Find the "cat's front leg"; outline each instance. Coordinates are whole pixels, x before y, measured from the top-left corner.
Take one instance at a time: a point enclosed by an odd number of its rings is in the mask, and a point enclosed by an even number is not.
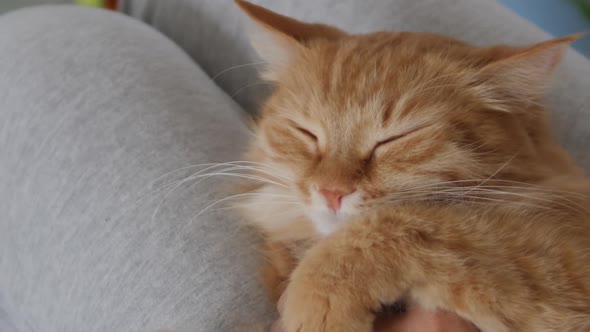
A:
[[[371,331],[376,312],[380,310],[382,303],[393,303],[403,295],[408,286],[408,279],[397,272],[404,260],[402,255],[394,253],[383,255],[386,248],[391,248],[390,240],[380,236],[370,236],[370,221],[361,227],[347,227],[325,239],[309,251],[292,274],[290,282],[286,289],[282,315],[283,325],[286,332],[356,332]]]
[[[273,242],[266,238],[264,252],[266,258],[263,270],[261,271],[263,280],[272,301],[276,303],[285,290],[289,277],[296,265],[296,261],[286,244],[278,242]]]
[[[358,291],[359,285],[355,285],[356,281],[362,279],[356,272],[350,271],[351,275],[339,275],[343,267],[335,261],[329,261],[321,264],[304,259],[294,272],[284,294],[284,304],[281,315],[285,332],[320,332],[335,331],[344,332],[370,331],[374,317],[373,310],[378,308],[378,303],[372,303]]]

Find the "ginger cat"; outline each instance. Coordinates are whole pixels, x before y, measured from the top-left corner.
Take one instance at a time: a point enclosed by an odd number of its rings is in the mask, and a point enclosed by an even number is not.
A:
[[[275,83],[275,91],[266,102],[257,121],[249,155],[255,175],[266,181],[251,187],[252,198],[242,204],[247,217],[265,236],[268,264],[263,275],[275,299],[285,292],[283,322],[286,332],[370,331],[376,314],[382,306],[403,299],[424,307],[446,309],[474,323],[483,332],[524,331],[590,331],[590,183],[552,136],[542,102],[545,89],[565,50],[577,35],[522,47],[497,46],[475,47],[449,37],[424,33],[392,32],[352,35],[325,25],[304,23],[239,0],[235,1],[257,24],[261,33],[255,35],[254,46],[269,65],[262,77]]]

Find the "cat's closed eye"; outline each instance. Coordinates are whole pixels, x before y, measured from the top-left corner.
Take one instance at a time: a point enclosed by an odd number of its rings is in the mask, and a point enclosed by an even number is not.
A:
[[[317,136],[313,133],[310,131],[304,128],[297,126],[295,126],[296,129],[305,136],[314,141],[315,142],[319,141],[318,140]]]
[[[400,135],[395,135],[388,138],[380,141],[375,144],[371,153],[371,155],[373,155],[377,149],[387,144],[395,141],[407,135],[405,134],[398,134]]]
[[[401,134],[399,135],[395,135],[383,140],[377,142],[374,146],[368,158],[366,159],[368,160],[372,159],[375,154],[376,150],[381,147],[387,144],[395,141],[405,136],[405,134]]]
[[[373,148],[371,155],[373,155],[377,149],[388,144],[398,140],[415,132],[418,131],[427,127],[427,125],[423,125],[425,126],[420,126],[406,132],[402,134],[391,136],[383,140],[377,142]]]
[[[378,142],[374,146],[372,151],[371,152],[371,158],[375,153],[375,151],[379,148],[388,144],[396,141],[400,139],[416,132],[429,126],[426,125],[425,126],[421,126],[406,132],[402,134],[396,135],[391,136],[385,139]]]
[[[405,136],[405,134],[401,134],[399,135],[395,135],[388,138],[384,140],[380,141],[375,145],[374,149],[376,149],[379,147],[397,140]]]

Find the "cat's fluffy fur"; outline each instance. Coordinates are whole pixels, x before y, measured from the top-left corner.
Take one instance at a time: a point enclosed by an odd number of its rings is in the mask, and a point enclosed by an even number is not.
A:
[[[552,73],[574,36],[523,47],[498,46],[478,48],[446,36],[406,32],[383,32],[353,36],[330,26],[302,23],[240,0],[236,3],[259,24],[254,44],[268,64],[264,77],[275,82],[277,88],[264,105],[256,126],[248,158],[257,164],[255,174],[273,182],[251,188],[253,198],[243,204],[247,217],[265,236],[268,261],[264,276],[275,298],[286,291],[283,320],[287,332],[350,331],[370,331],[374,315],[382,305],[404,298],[426,307],[447,309],[476,324],[483,332],[518,331],[590,331],[590,185],[568,155],[552,138],[542,103],[543,93]],[[337,212],[331,211],[320,193],[324,189],[346,193]]]

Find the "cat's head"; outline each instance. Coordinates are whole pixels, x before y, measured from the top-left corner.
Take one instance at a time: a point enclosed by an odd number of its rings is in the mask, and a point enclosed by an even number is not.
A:
[[[290,193],[302,202],[301,208],[321,233],[329,233],[351,217],[373,208],[406,200],[443,199],[451,200],[474,196],[475,192],[454,190],[477,185],[486,179],[525,180],[541,176],[545,169],[537,163],[540,146],[550,139],[540,102],[547,82],[568,46],[577,36],[563,38],[525,47],[501,46],[478,48],[449,37],[430,34],[406,32],[385,32],[362,35],[351,35],[330,26],[303,23],[239,0],[238,5],[257,23],[258,32],[254,34],[253,44],[268,65],[262,77],[275,83],[275,90],[263,107],[256,126],[251,156],[281,176]]]

